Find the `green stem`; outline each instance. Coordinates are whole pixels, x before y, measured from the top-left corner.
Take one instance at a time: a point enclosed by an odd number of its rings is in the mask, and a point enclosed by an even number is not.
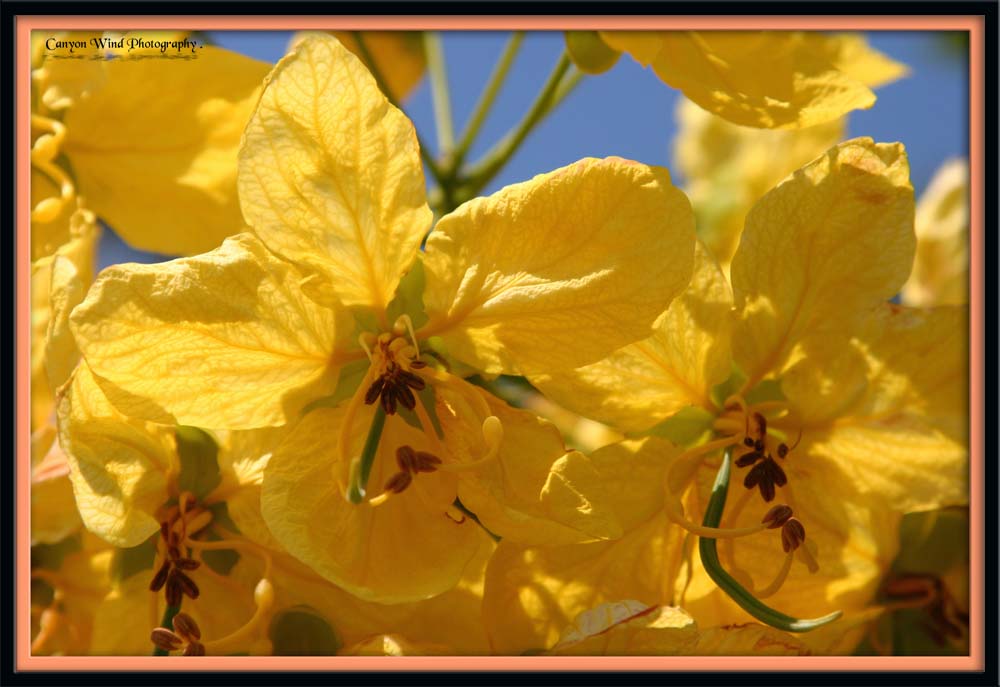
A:
[[[352,34],[357,44],[360,56],[369,69],[379,88],[393,106],[402,111],[403,109],[390,90],[381,72],[372,55],[368,49],[362,32],[353,30]],[[417,133],[415,132],[421,157],[437,183],[441,185],[444,177],[437,162],[430,153],[430,149]]]
[[[442,42],[439,34],[435,32],[424,32],[423,36],[424,46],[431,86],[434,112],[440,155],[443,160],[448,158],[454,146],[454,138],[450,100],[446,67]]]
[[[504,51],[497,62],[465,128],[458,144],[454,150],[449,168],[451,175],[455,174],[463,162],[468,152],[498,95],[506,79],[507,75],[522,44],[525,33],[521,30],[512,33],[505,47]]]
[[[369,478],[386,419],[386,413],[380,404],[376,409],[366,440],[360,460],[357,472],[352,472],[347,495],[350,502],[356,504],[361,503],[364,499]]]
[[[790,632],[806,632],[816,629],[841,617],[841,610],[822,617],[813,619],[797,619],[770,608],[755,597],[725,571],[718,558],[717,540],[701,537],[699,541],[699,551],[703,566],[715,583],[740,606],[755,618],[773,627]],[[730,476],[733,449],[731,447],[726,450],[716,478],[702,524],[707,527],[718,527],[725,507]]]
[[[471,197],[477,194],[507,163],[527,136],[542,120],[555,104],[555,97],[561,82],[572,63],[565,49],[559,60],[536,99],[520,123],[516,126],[481,159],[469,173],[465,188],[466,196]]]
[[[160,625],[160,626],[168,629],[172,629],[172,623],[173,619],[180,611],[180,605],[176,606],[166,606]],[[152,654],[154,656],[165,656],[169,655],[169,652],[156,646]]]

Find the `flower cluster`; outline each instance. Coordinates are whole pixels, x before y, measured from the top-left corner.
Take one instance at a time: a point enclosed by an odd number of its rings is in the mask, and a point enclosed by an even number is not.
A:
[[[32,520],[34,653],[183,655],[276,654],[798,654],[847,652],[896,608],[926,608],[952,642],[963,639],[968,604],[939,577],[890,575],[904,515],[967,503],[966,316],[960,293],[962,217],[944,222],[931,197],[916,215],[904,145],[841,137],[845,114],[874,103],[872,90],[906,71],[855,36],[796,34],[567,34],[567,52],[526,127],[545,115],[570,86],[569,65],[599,73],[625,50],[687,96],[677,157],[689,187],[678,189],[666,169],[616,157],[582,160],[481,197],[478,192],[524,138],[519,129],[481,164],[463,167],[467,141],[434,160],[397,104],[442,56],[432,36],[301,34],[274,68],[211,46],[183,66],[148,60],[62,63],[36,52],[32,123]],[[92,277],[98,216],[133,246],[183,257],[155,264],[118,264]],[[425,168],[439,187],[428,194]]]

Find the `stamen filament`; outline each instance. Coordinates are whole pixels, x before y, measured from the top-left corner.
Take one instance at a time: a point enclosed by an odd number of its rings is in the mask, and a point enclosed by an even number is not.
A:
[[[779,591],[787,578],[794,558],[794,552],[789,552],[786,556],[779,571],[774,579],[768,586],[761,590],[753,592],[758,599],[763,599],[772,596]]]
[[[377,451],[387,415],[381,406],[376,407],[371,426],[360,458],[352,461],[349,482],[347,489],[347,497],[350,502],[356,504],[360,503],[364,500],[368,481]]]
[[[340,475],[340,468],[347,460],[348,445],[352,432],[354,420],[375,375],[375,364],[369,366],[369,367],[359,385],[348,403],[342,423],[340,434],[338,435],[336,460],[334,462],[334,476],[342,491],[346,491],[347,487]]]
[[[258,582],[254,592],[254,599],[256,606],[255,612],[248,622],[228,635],[212,641],[204,642],[205,652],[215,655],[225,655],[245,648],[243,645],[264,622],[269,616],[274,603],[274,588],[266,576]]]
[[[463,472],[477,470],[495,461],[497,458],[504,434],[501,421],[495,416],[491,415],[483,421],[482,430],[483,436],[488,449],[482,458],[468,463],[449,463],[438,466],[439,470],[451,472]]]
[[[418,399],[414,409],[416,415],[422,431],[433,448],[434,453],[440,456],[444,456],[448,451],[434,429],[434,424],[422,402]]]

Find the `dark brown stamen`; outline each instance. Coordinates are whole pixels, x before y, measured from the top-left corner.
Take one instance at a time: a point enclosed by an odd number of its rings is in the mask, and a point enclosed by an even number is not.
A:
[[[396,395],[396,388],[392,386],[387,386],[382,392],[380,398],[382,407],[387,415],[392,415],[396,413],[397,406]]]
[[[786,444],[782,443],[778,445],[777,451],[778,457],[784,459],[787,455],[789,450]]]
[[[757,439],[754,443],[754,447],[755,451],[762,453],[765,449],[765,441],[762,439]]]
[[[180,611],[173,619],[172,623],[175,633],[189,642],[201,639],[200,629],[195,620],[189,614]]]
[[[200,567],[200,561],[182,557],[177,559],[173,562],[180,570],[194,570]]]
[[[185,656],[206,656],[205,646],[201,643],[196,641],[188,644],[185,648],[182,655]]]
[[[178,547],[173,545],[168,547],[168,555],[171,560],[175,561],[181,557],[180,551]]]
[[[416,451],[411,447],[407,445],[399,447],[396,452],[396,458],[397,464],[402,472],[413,472],[416,464]]]
[[[171,564],[169,560],[165,560],[154,576],[149,586],[149,590],[153,592],[158,592],[163,587],[167,580],[168,574],[171,568]]]
[[[395,493],[397,494],[402,492],[412,483],[412,475],[408,472],[399,472],[394,475],[385,483],[384,490],[387,492]]]
[[[422,369],[426,367],[427,363],[423,361],[419,360],[412,360],[409,365],[411,369]]]
[[[167,629],[162,627],[158,627],[152,630],[150,638],[152,643],[159,649],[170,652],[179,649],[184,643],[181,637]]]
[[[173,572],[173,575],[179,585],[181,592],[193,600],[198,598],[200,594],[200,590],[194,581],[184,573],[175,568]]]
[[[759,452],[753,451],[744,454],[738,458],[735,463],[737,467],[743,468],[754,464],[759,460],[764,458],[763,454]]]
[[[177,569],[171,568],[170,573],[167,578],[165,589],[165,599],[168,606],[176,607],[180,606],[183,596],[183,591],[176,578]]]
[[[755,446],[755,442],[753,438],[752,438],[748,436],[744,438],[743,443],[745,446],[751,448]]]
[[[409,387],[417,391],[423,390],[426,386],[424,379],[413,373],[405,370],[400,370],[397,374],[398,379]]]
[[[762,414],[755,412],[754,415],[754,419],[757,425],[758,433],[759,438],[763,439],[767,434],[767,423],[766,419]]]
[[[792,518],[794,512],[788,505],[780,504],[773,507],[766,513],[761,522],[767,525],[769,529],[775,529],[782,526]]]
[[[782,527],[781,535],[783,550],[787,553],[796,550],[806,538],[804,527],[800,521],[794,518],[790,518]]]
[[[441,460],[436,456],[427,452],[419,451],[416,454],[416,462],[413,471],[427,473],[437,471],[437,466],[441,464]]]
[[[374,403],[378,399],[380,394],[381,394],[385,384],[385,376],[380,376],[371,385],[365,395],[365,404],[370,405]]]
[[[416,403],[416,399],[412,390],[407,385],[398,385],[395,389],[399,402],[402,405],[409,410],[414,410]]]

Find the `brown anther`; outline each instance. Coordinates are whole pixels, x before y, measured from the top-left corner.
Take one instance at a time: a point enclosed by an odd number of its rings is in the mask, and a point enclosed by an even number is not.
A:
[[[789,450],[787,445],[783,443],[778,445],[777,451],[778,457],[784,459],[787,455]]]
[[[427,363],[423,361],[419,360],[414,360],[409,363],[409,367],[412,369],[422,369],[426,367]]]
[[[385,385],[386,377],[383,375],[377,378],[372,384],[367,391],[364,400],[365,404],[370,405],[374,403],[379,397]]]
[[[781,534],[783,550],[787,553],[796,550],[806,538],[804,527],[800,521],[793,517],[786,521],[782,527]]]
[[[183,596],[183,592],[179,583],[177,582],[175,574],[168,575],[165,587],[165,599],[168,606],[176,607],[180,606]],[[176,573],[175,569],[171,568],[171,573]]]
[[[179,548],[172,545],[168,547],[168,555],[171,560],[175,561],[182,556],[181,555]]]
[[[175,568],[175,576],[177,579],[183,593],[193,600],[198,598],[200,594],[200,591],[196,583],[188,576],[186,574]]]
[[[744,446],[751,448],[755,446],[755,440],[748,436],[744,438],[743,442]]]
[[[767,461],[768,466],[768,470],[775,485],[782,487],[787,484],[787,476],[782,467],[769,457]]]
[[[416,398],[410,387],[402,384],[400,384],[395,389],[399,403],[408,410],[414,410],[416,403]]]
[[[149,590],[153,592],[159,591],[165,584],[171,568],[171,562],[165,559],[162,565],[152,579],[149,586]]]
[[[184,643],[183,639],[173,632],[166,628],[158,627],[152,630],[150,637],[152,643],[158,648],[168,652],[178,650]]]
[[[170,523],[167,519],[160,522],[160,529],[161,537],[164,541],[168,541],[170,530]]]
[[[412,475],[408,472],[398,472],[386,481],[384,488],[384,491],[398,494],[404,491],[412,482]]]
[[[754,443],[754,450],[759,453],[762,453],[765,449],[766,445],[764,439],[757,439]]]
[[[793,512],[792,508],[784,504],[780,504],[771,508],[765,515],[762,520],[762,524],[766,524],[769,529],[775,529],[782,526],[793,516]]]
[[[751,466],[759,460],[764,458],[763,454],[755,451],[751,451],[740,456],[735,462],[736,466],[741,468]]]
[[[394,386],[386,385],[386,387],[382,390],[380,398],[382,408],[387,415],[392,415],[396,413],[397,406],[396,389]]]
[[[418,451],[416,454],[416,462],[414,466],[414,471],[426,473],[437,471],[437,466],[441,464],[440,458],[428,452]]]
[[[172,621],[174,632],[186,641],[189,642],[200,640],[201,636],[200,629],[195,620],[189,614],[182,612],[178,612],[174,617]]]
[[[417,459],[415,450],[411,447],[407,445],[403,445],[398,448],[396,452],[396,462],[402,472],[414,472]]]
[[[405,370],[400,370],[397,374],[398,379],[409,387],[417,391],[423,390],[426,386],[424,379],[413,373]]]
[[[188,644],[182,653],[183,656],[206,656],[205,646],[201,643],[196,641]]]
[[[755,421],[757,425],[758,435],[761,440],[767,435],[767,422],[765,417],[759,412],[755,412],[753,415]]]
[[[181,570],[194,570],[200,567],[200,561],[188,558],[182,557],[173,561],[174,565]]]

